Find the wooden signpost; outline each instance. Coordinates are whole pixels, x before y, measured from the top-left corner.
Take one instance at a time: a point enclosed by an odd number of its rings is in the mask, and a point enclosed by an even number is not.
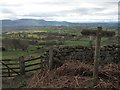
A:
[[[97,83],[98,75],[98,71],[100,56],[100,48],[101,38],[104,37],[111,37],[115,35],[115,32],[111,31],[104,31],[103,32],[102,27],[97,27],[97,30],[84,30],[80,33],[83,35],[88,36],[95,36],[96,38],[95,47],[94,60],[94,65],[93,76],[94,80],[93,81],[93,85],[96,85]]]
[[[51,46],[49,49],[49,69],[52,69],[53,67],[53,48]]]
[[[93,36],[89,36],[90,40],[89,43],[89,47],[91,47],[92,49],[94,37]]]

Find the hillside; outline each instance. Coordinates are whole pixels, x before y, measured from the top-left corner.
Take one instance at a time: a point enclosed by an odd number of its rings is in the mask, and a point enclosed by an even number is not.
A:
[[[109,27],[113,27],[118,26],[118,23],[116,22],[98,22],[94,23],[96,22],[92,23],[87,22],[85,23],[77,23],[62,21],[47,21],[42,19],[38,20],[34,19],[23,19],[11,20],[8,19],[4,20],[0,20],[1,23],[2,21],[2,30],[4,31],[19,30],[24,30],[28,29],[26,30],[41,28],[42,26],[42,28],[46,26],[48,27],[51,26],[98,26]]]

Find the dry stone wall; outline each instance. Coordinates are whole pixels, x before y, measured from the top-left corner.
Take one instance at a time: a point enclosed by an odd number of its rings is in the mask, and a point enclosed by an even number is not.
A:
[[[63,62],[67,60],[80,60],[82,62],[93,62],[94,58],[94,48],[87,47],[83,46],[65,46],[63,47],[59,47],[53,48],[53,60],[55,61],[59,61]],[[106,46],[102,46],[100,52],[100,62],[109,63],[113,62],[116,63],[120,62],[120,58],[119,53],[120,45],[108,45]],[[44,58],[47,60],[49,60],[49,54],[48,52],[50,51],[46,51],[46,55],[45,53]]]

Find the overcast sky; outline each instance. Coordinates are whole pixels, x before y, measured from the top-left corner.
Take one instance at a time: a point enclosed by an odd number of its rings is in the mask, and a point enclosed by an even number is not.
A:
[[[83,0],[79,1],[81,0],[0,0],[0,19],[13,19],[11,20],[18,19],[22,19],[26,18],[31,19],[41,19],[59,21],[80,22],[94,22],[105,21],[103,22],[117,21],[118,19],[118,2],[119,0]]]

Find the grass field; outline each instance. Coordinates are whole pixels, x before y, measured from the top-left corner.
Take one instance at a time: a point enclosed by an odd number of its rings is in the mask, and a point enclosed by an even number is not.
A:
[[[37,52],[35,51],[37,46],[30,45],[28,48],[28,51],[16,50],[11,50],[5,51],[1,53],[2,55],[3,60],[4,59],[11,58],[17,58],[21,56],[25,56],[26,57],[32,55],[30,56],[36,57],[41,55],[43,53]]]
[[[46,42],[50,41],[48,42],[51,42],[56,39],[56,41],[59,41],[56,37],[50,40],[42,40],[42,38],[46,38],[49,34],[49,33],[53,34],[51,33],[58,33],[58,35],[60,34],[64,34],[68,35],[72,34],[76,35],[76,37],[80,38],[78,39],[72,39],[72,40],[68,38],[69,39],[65,39],[63,42],[63,45],[80,45],[89,46],[89,37],[82,36],[80,32],[80,30],[64,29],[65,30],[55,29],[42,30],[44,29],[40,30],[32,30],[18,31],[5,33],[2,35],[0,35],[0,39],[4,39],[6,38],[13,39],[17,38],[15,39],[23,40],[23,39],[25,40],[32,41],[32,39],[37,41],[39,43]],[[4,51],[2,54],[2,58],[16,58],[20,56],[30,56],[28,55],[39,56],[40,54],[40,52],[36,52],[36,47],[37,49],[38,45],[29,45],[28,50],[28,52],[27,52],[20,50],[11,50],[11,49],[7,51]],[[102,38],[101,43],[102,41],[101,45],[111,44],[115,42],[115,39],[111,38],[107,39],[109,38]],[[47,34],[43,35],[36,34],[34,33],[39,33],[41,32],[45,32]],[[25,37],[22,36],[26,35],[25,36]],[[39,47],[41,47],[40,44]],[[94,45],[94,40],[93,43]]]
[[[65,45],[81,45],[88,46],[89,44],[89,42],[80,40],[79,41],[75,41],[67,40],[69,41],[65,41],[64,44]]]
[[[19,51],[12,51],[2,52],[2,57],[3,59],[12,58],[17,58],[21,56],[26,56],[26,57],[31,55],[35,57],[42,55],[40,54],[42,53],[32,52],[26,52],[18,50]]]

